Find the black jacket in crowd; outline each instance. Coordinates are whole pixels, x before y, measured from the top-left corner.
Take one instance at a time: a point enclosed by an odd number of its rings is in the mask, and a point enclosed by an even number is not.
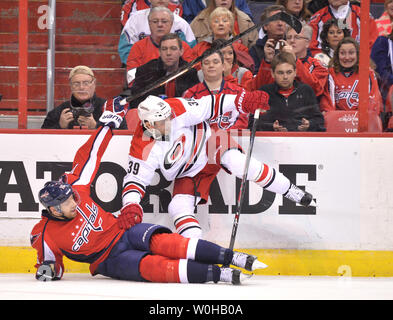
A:
[[[267,35],[265,35],[263,39],[258,39],[255,44],[250,48],[249,53],[250,55],[253,59],[255,64],[254,69],[254,74],[257,74],[261,63],[265,56],[264,52],[264,48],[268,39]]]
[[[286,127],[290,131],[298,131],[297,127],[301,124],[302,118],[305,118],[311,122],[308,131],[326,131],[324,124],[324,117],[321,113],[317,99],[313,90],[309,85],[294,80],[294,90],[287,98],[280,94],[278,85],[275,83],[264,85],[259,89],[268,93],[270,109],[265,113],[261,114],[257,124],[257,131],[273,131],[273,124],[277,119],[280,125]],[[249,127],[251,128],[253,121],[253,116],[250,114]]]
[[[137,69],[135,76],[135,80],[130,88],[131,94],[135,94],[140,92],[146,89],[150,85],[162,77],[166,76],[167,72],[164,68],[163,62],[160,57],[159,59],[154,59],[139,67]],[[175,79],[175,97],[181,97],[185,91],[193,86],[199,82],[197,72],[193,67],[189,71]],[[165,95],[165,85],[151,91],[145,95],[132,101],[131,105],[136,107],[149,95]],[[187,64],[181,57],[179,63],[179,68]]]
[[[43,129],[61,129],[59,122],[61,113],[64,109],[68,108],[72,109],[72,106],[81,107],[81,103],[79,102],[72,96],[70,100],[63,103],[56,107],[48,113],[41,127]],[[106,101],[107,100],[99,97],[97,97],[95,93],[91,101],[93,105],[93,117],[97,123],[98,128],[101,124],[99,119],[103,112],[103,106]],[[67,129],[73,129],[75,126],[79,126],[75,118],[74,120],[70,122]],[[127,129],[126,119],[121,124],[119,129]],[[72,104],[70,103],[72,98]]]

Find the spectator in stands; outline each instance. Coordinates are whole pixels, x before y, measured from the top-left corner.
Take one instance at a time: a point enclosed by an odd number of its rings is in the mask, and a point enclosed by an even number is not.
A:
[[[393,31],[387,36],[379,36],[375,42],[371,51],[371,58],[376,65],[376,71],[379,76],[379,81],[380,91],[384,102],[386,102],[387,95],[390,88],[393,84]]]
[[[276,0],[276,5],[280,5],[284,7],[286,12],[294,16],[299,20],[302,22],[308,22],[312,14],[311,13],[307,8],[307,3],[306,5],[307,0]],[[259,32],[259,39],[263,39],[265,35],[263,28],[261,28]]]
[[[134,12],[141,10],[148,9],[152,7],[151,1],[147,0],[127,0],[123,2],[121,10],[121,22],[123,28],[130,17],[130,14]],[[170,10],[182,18],[183,12],[183,7],[181,1],[177,0],[169,0],[168,7]],[[162,0],[158,2],[157,6],[166,6],[167,0]]]
[[[159,44],[162,37],[170,32],[175,16],[167,7],[154,7],[149,11],[148,19],[151,32],[151,35],[143,39],[136,42],[132,47],[127,60],[127,80],[129,85],[134,80],[136,68],[143,65],[153,59],[157,59],[159,56]],[[193,57],[192,50],[184,40],[182,44],[184,52],[182,58],[187,61],[191,61]]]
[[[351,37],[345,37],[339,44],[330,63],[328,84],[331,97],[336,109],[341,110],[357,110],[359,105],[359,44]],[[379,113],[382,111],[382,100],[377,81],[374,71],[370,67],[369,72],[369,110]]]
[[[312,57],[309,48],[309,44],[312,38],[312,34],[313,30],[310,26],[303,22],[301,31],[298,35],[295,30],[291,28],[286,33],[286,40],[289,46],[285,46],[282,50],[294,54],[296,58],[296,79],[300,82],[307,84],[312,88],[317,98],[321,111],[324,112],[330,111],[334,109],[332,101],[329,94],[327,86],[328,74],[328,69],[320,63],[318,59]]]
[[[230,81],[235,83],[240,86],[245,88],[245,84],[253,78],[253,75],[251,71],[245,67],[239,66],[236,52],[233,45],[229,45],[220,50],[223,54],[224,60],[229,67],[224,70],[224,74],[226,81]]]
[[[65,129],[82,128],[93,129],[100,126],[99,119],[102,114],[102,110],[106,100],[97,96],[95,92],[96,86],[96,79],[92,70],[86,66],[76,66],[71,71],[69,76],[71,91],[71,99],[56,107],[48,113],[41,128],[44,129]],[[123,121],[120,129],[127,129],[126,121]]]
[[[249,69],[239,66],[237,61],[237,57],[236,52],[233,47],[233,43],[220,50],[223,55],[224,61],[224,80],[228,82],[233,83],[245,88],[245,84],[249,82],[253,78],[253,74]],[[212,48],[223,45],[226,40],[220,39],[215,39],[212,44]],[[203,82],[204,76],[202,70],[198,70],[198,77],[200,82]]]
[[[211,35],[211,31],[209,27],[209,18],[212,11],[218,7],[224,7],[233,12],[234,18],[234,23],[232,33],[232,37],[254,26],[252,19],[245,13],[237,8],[233,2],[233,0],[211,0],[206,8],[200,12],[190,24],[196,38],[197,42],[205,41],[203,40],[210,35]],[[241,41],[246,47],[251,48],[255,43],[258,37],[258,31],[254,30],[241,38]]]
[[[194,19],[202,10],[206,8],[206,1],[208,0],[183,0],[182,4],[183,8],[183,15],[182,17],[189,23],[191,23]],[[237,8],[245,13],[252,19],[253,19],[252,14],[249,8],[246,0],[235,0],[235,4]]]
[[[133,45],[138,41],[147,37],[151,34],[151,21],[149,21],[149,17],[152,8],[166,8],[171,14],[171,23],[169,32],[174,33],[178,33],[181,39],[186,42],[192,48],[196,43],[195,37],[189,24],[183,19],[168,9],[169,0],[151,0],[151,9],[146,9],[137,11],[131,14],[121,33],[119,41],[118,50],[120,58],[123,64],[126,64],[129,53]]]
[[[307,7],[307,8],[311,13],[312,14],[316,13],[316,12],[325,7],[329,5],[329,4],[328,0],[308,0]]]
[[[360,39],[360,6],[353,4],[348,0],[329,0],[329,5],[316,12],[310,19],[310,25],[313,29],[313,38],[310,44],[310,49],[313,56],[322,49],[322,45],[320,35],[324,23],[332,18],[336,18],[342,26],[348,25],[346,27],[351,30],[351,38],[352,36],[358,43]],[[378,35],[375,21],[370,15],[369,26],[369,42],[370,50]]]
[[[378,34],[380,36],[387,36],[392,32],[393,18],[393,0],[385,0],[384,5],[385,10],[381,16],[381,17],[375,20],[376,22]]]
[[[201,82],[190,88],[184,93],[183,97],[188,98],[193,98],[198,99],[204,96],[218,94],[218,93],[233,94],[241,93],[243,89],[233,81],[225,81],[224,76],[225,70],[230,70],[231,66],[225,61],[223,53],[220,50],[210,55],[208,51],[205,51],[202,56],[202,69],[197,73],[203,73],[200,78]],[[232,128],[243,129],[247,128],[248,124],[248,115],[240,115]],[[230,123],[221,118],[218,125],[221,129],[225,129],[225,125]],[[231,117],[231,115],[227,115],[227,119]]]
[[[296,74],[296,60],[293,54],[286,52],[281,52],[275,55],[271,63],[271,72],[274,79],[274,83],[263,85],[261,89],[269,94],[269,100],[270,110],[263,114],[261,114],[257,124],[257,130],[264,131],[278,131],[282,132],[291,131],[325,131],[324,124],[324,117],[320,111],[317,99],[311,87],[306,84],[295,80]],[[250,114],[250,127],[253,122],[252,116]]]
[[[147,63],[137,68],[134,82],[130,88],[131,94],[135,94],[140,92],[160,78],[168,74],[175,72],[187,63],[181,57],[183,53],[182,40],[175,34],[171,33],[162,37],[159,46],[159,58],[151,60]],[[176,97],[181,97],[185,91],[199,82],[197,72],[193,67],[189,71],[163,86],[160,87],[137,99],[131,103],[135,107],[149,95],[164,95],[169,98]]]
[[[301,31],[298,35],[295,30],[291,28],[289,28],[286,34],[286,41],[281,39],[283,46],[279,51],[287,52],[293,55],[296,60],[296,80],[310,86],[317,97],[321,112],[329,111],[334,109],[327,87],[328,71],[326,67],[321,64],[318,60],[312,57],[308,49],[308,46],[312,37],[312,30],[310,26],[303,22]],[[249,90],[256,90],[265,84],[268,84],[274,82],[272,75],[270,64],[274,57],[277,53],[274,46],[274,39],[269,39],[265,46],[265,57],[261,64],[260,68],[257,75],[249,81],[246,82],[245,87]]]
[[[212,33],[200,42],[193,48],[194,58],[201,56],[205,51],[211,47],[213,41],[217,39],[221,39],[228,40],[232,37],[232,32],[234,24],[234,17],[232,12],[228,9],[224,7],[218,7],[212,11],[209,17],[209,27]],[[244,45],[243,45],[240,40],[233,43],[233,47],[239,57],[239,63],[252,71],[254,67],[254,63],[252,58],[248,52],[248,48]]]
[[[336,49],[339,42],[345,37],[350,36],[350,30],[346,28],[340,28],[341,24],[339,24],[337,19],[333,18],[325,22],[322,29],[320,36],[321,42],[321,48],[314,51],[315,52],[314,57],[319,60],[320,60],[323,65],[328,66],[330,61],[334,54],[334,50]]]
[[[255,63],[254,72],[257,73],[259,69],[261,63],[264,58],[264,48],[268,39],[272,39],[275,44],[279,40],[284,38],[286,30],[286,24],[280,20],[276,20],[278,21],[273,21],[263,26],[263,31],[265,35],[262,39],[258,39],[255,45],[250,48],[249,52]],[[266,19],[275,14],[285,11],[284,7],[280,5],[272,5],[265,8],[261,16],[261,22],[265,21]]]
[[[371,51],[371,60],[375,63],[376,67],[376,71],[378,75],[378,81],[383,103],[383,112],[381,115],[381,119],[383,124],[383,128],[386,128],[388,125],[389,119],[392,115],[393,95],[393,30],[388,36],[379,36],[375,42]],[[390,121],[393,123],[393,120]]]
[[[275,4],[284,6],[287,12],[293,15],[297,18],[302,22],[308,22],[312,14],[311,13],[308,9],[307,6],[307,1],[305,0],[277,0]]]

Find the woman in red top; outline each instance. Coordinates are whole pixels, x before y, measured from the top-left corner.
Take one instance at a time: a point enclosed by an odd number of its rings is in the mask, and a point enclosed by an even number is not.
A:
[[[336,109],[341,110],[358,110],[359,102],[359,45],[352,37],[346,37],[339,42],[332,59],[330,63],[328,84],[331,97]],[[374,72],[370,67],[369,72],[369,110],[377,112],[379,114],[382,109],[382,100],[376,77]]]

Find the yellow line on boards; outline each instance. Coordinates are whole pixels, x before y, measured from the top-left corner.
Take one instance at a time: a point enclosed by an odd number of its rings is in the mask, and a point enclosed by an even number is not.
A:
[[[267,275],[332,276],[389,277],[393,277],[393,251],[364,251],[352,250],[348,251],[334,250],[305,250],[273,249],[235,249],[237,250],[257,255],[261,261],[268,265],[268,268],[254,272],[258,275]],[[14,247],[0,247],[0,273],[35,273],[36,254],[35,250],[29,247]],[[89,265],[72,261],[64,256],[65,273],[89,273]]]

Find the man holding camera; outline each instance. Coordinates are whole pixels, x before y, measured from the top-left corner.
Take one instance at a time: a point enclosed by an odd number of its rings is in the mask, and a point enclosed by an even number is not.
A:
[[[278,48],[280,39],[284,39],[287,28],[286,23],[280,20],[276,20],[278,21],[273,21],[263,26],[263,31],[264,37],[257,40],[256,44],[250,48],[249,53],[253,59],[255,64],[254,73],[257,73],[262,62],[265,56],[264,49],[269,39],[269,43],[273,43]],[[263,10],[261,17],[261,21],[264,21],[268,18],[276,14],[281,12],[285,12],[285,8],[280,5],[270,5]]]
[[[63,103],[52,110],[48,113],[41,128],[44,129],[71,129],[75,128],[82,129],[94,129],[99,125],[98,121],[102,113],[102,108],[106,100],[96,96],[95,92],[96,86],[96,79],[92,70],[86,66],[76,66],[71,71],[69,76],[71,91],[71,96],[70,100]],[[126,123],[124,120],[119,129],[126,129]]]

